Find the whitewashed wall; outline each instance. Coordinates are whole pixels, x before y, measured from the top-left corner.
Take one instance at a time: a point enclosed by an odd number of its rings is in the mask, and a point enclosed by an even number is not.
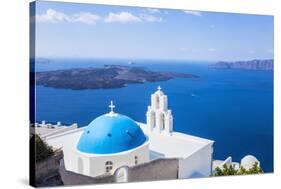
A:
[[[212,166],[211,168],[212,163],[212,159],[213,149],[212,144],[210,144],[186,158],[181,158],[179,161],[179,178],[183,178],[181,179],[187,178],[206,177],[210,176],[212,171]]]
[[[111,170],[110,173],[114,173],[117,168],[124,166],[134,166],[135,164],[135,156],[139,157],[138,158],[138,164],[144,163],[149,161],[149,146],[148,141],[136,149],[114,154],[98,155],[82,153],[75,149],[74,149],[72,154],[69,158],[65,158],[65,164],[69,171],[71,171],[85,175],[89,176],[94,177],[105,174],[106,172],[106,167],[105,163],[108,161],[112,161],[113,165]],[[79,158],[82,159],[83,164],[83,168],[82,172],[80,172],[78,164]],[[69,154],[68,152],[65,153]]]

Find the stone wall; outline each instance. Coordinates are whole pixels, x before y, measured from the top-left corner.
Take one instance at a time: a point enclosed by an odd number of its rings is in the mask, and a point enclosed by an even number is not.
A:
[[[148,181],[165,180],[178,179],[178,159],[158,159],[147,163],[142,164],[132,167],[128,168],[128,182]],[[65,169],[63,160],[61,160],[61,164],[59,170],[60,175],[64,185],[79,185],[92,184],[107,183],[111,183],[115,182],[115,175],[104,175],[97,177],[91,177],[69,171]]]
[[[68,171],[65,169],[64,162],[62,159],[60,163],[59,173],[61,177],[63,184],[67,186],[68,185],[81,185],[90,184],[109,183],[113,183],[115,180],[113,175],[105,175],[97,177],[91,177],[80,174],[70,171]]]
[[[128,170],[128,181],[130,182],[145,181],[166,180],[177,179],[178,177],[178,166],[179,160],[175,158],[171,159],[157,159],[147,163],[142,164],[137,166],[131,167]]]

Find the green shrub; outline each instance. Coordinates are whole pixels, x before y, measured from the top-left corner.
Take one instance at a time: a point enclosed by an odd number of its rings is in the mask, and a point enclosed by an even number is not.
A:
[[[243,167],[240,168],[239,175],[255,174],[263,173],[263,171],[261,167],[259,166],[257,162],[255,162],[255,163],[251,169],[247,170]]]
[[[232,165],[228,166],[225,164],[224,164],[222,169],[218,167],[216,167],[214,176],[220,176],[233,175],[237,175],[238,171],[237,169],[236,171]]]
[[[247,170],[243,167],[242,168],[241,166],[239,170],[235,170],[233,166],[232,165],[228,166],[225,164],[224,164],[222,169],[218,167],[216,167],[215,172],[213,175],[214,176],[219,176],[236,175],[243,175],[254,174],[258,174],[263,173],[263,171],[261,167],[259,166],[257,162],[255,162],[255,163],[251,169]]]
[[[35,134],[35,150],[36,158],[36,162],[39,162],[46,159],[47,158],[53,155],[54,153],[54,151],[51,146],[50,146],[45,142],[41,139],[39,135]]]

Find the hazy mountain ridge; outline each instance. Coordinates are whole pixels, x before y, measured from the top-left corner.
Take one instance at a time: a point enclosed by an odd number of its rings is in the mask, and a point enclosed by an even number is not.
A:
[[[242,61],[237,61],[233,62],[221,61],[214,64],[210,65],[211,68],[222,69],[238,69],[255,70],[273,70],[274,68],[274,63],[273,59],[262,59],[264,60],[254,59],[256,60]]]

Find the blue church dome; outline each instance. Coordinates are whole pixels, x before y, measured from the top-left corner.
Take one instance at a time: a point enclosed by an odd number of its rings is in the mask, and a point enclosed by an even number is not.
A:
[[[82,152],[86,153],[103,154],[107,154],[116,153],[132,149],[137,147],[141,145],[146,141],[146,137],[141,129],[135,122],[135,121],[128,117],[120,114],[114,113],[113,111],[109,113],[100,116],[92,121],[89,125],[85,127],[84,131],[80,138],[80,139],[77,145],[77,149]]]

